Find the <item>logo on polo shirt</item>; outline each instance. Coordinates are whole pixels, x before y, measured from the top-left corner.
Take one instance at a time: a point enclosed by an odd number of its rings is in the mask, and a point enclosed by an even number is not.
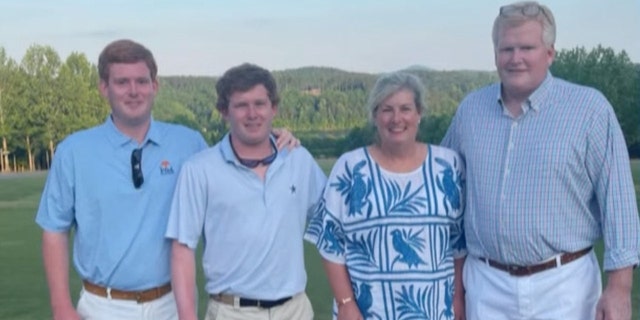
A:
[[[161,162],[160,169],[161,175],[174,174],[174,172],[173,168],[168,160],[162,160]]]

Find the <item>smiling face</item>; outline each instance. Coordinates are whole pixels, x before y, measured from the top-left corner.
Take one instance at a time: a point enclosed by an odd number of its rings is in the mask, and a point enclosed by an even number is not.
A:
[[[234,143],[238,143],[247,146],[254,146],[266,143],[267,145],[272,126],[272,122],[277,112],[277,105],[273,105],[269,97],[268,92],[264,85],[259,84],[246,91],[236,91],[230,95],[228,107],[226,110],[221,110],[224,118],[230,125],[230,130]]]
[[[147,125],[150,121],[151,115],[151,111],[158,88],[157,80],[151,78],[151,74],[149,69],[144,61],[140,61],[133,63],[113,63],[108,66],[109,70],[109,75],[107,80],[101,80],[99,86],[100,91],[103,96],[107,98],[111,107],[113,121],[116,126],[132,128]]]
[[[503,87],[503,93],[507,96],[504,98],[514,98],[518,100],[523,100],[536,90],[539,85],[544,81],[548,70],[553,60],[555,53],[553,46],[546,46],[543,42],[542,31],[542,25],[538,21],[530,20],[516,25],[503,25],[498,32],[498,39],[495,50],[495,62]]]
[[[378,134],[382,145],[391,143],[394,144],[412,142],[416,140],[421,114],[415,103],[415,95],[410,89],[402,89],[392,94],[380,103],[374,112],[374,119]]]

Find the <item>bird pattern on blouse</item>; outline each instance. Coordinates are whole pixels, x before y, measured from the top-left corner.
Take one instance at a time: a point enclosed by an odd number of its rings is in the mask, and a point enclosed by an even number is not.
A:
[[[320,251],[347,258],[348,267],[357,272],[351,276],[354,296],[364,319],[451,319],[453,315],[453,278],[444,274],[452,274],[451,250],[463,248],[460,211],[463,205],[462,191],[464,180],[456,157],[434,157],[424,164],[419,178],[413,177],[405,180],[386,176],[376,164],[372,164],[369,159],[360,157],[352,161],[344,161],[340,168],[335,168],[325,192],[334,196],[323,198],[306,232],[312,235]],[[345,216],[339,219],[332,215],[339,201]],[[387,280],[372,280],[368,278],[382,278]],[[380,303],[385,305],[382,309]]]

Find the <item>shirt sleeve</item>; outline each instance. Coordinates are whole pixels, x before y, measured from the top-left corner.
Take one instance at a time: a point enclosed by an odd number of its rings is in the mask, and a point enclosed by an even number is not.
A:
[[[63,141],[59,144],[55,153],[51,167],[49,171],[36,216],[36,223],[44,230],[55,232],[65,232],[69,231],[75,222],[75,212],[74,177],[75,173],[71,146]]]
[[[165,235],[167,238],[174,239],[192,249],[196,249],[203,228],[207,197],[206,174],[192,161],[187,161],[183,166],[180,172],[174,192],[169,215],[169,219]]]
[[[307,220],[310,220],[314,216],[321,201],[320,201],[323,194],[323,191],[327,181],[327,178],[323,171],[317,163],[312,157],[310,160],[312,162],[309,182],[311,187],[311,190],[309,194],[311,198],[310,201],[311,206],[309,207],[307,215]]]
[[[460,258],[466,256],[467,253],[466,248],[466,239],[464,233],[464,216],[466,201],[466,178],[465,165],[461,158],[456,152],[452,151],[453,155],[453,163],[455,164],[457,181],[456,180],[460,196],[460,207],[456,215],[454,215],[454,221],[450,231],[450,242],[452,250],[452,254],[454,258]]]
[[[332,186],[332,182],[336,182],[345,163],[342,157],[335,163],[326,185],[321,199],[311,219],[304,239],[315,244],[321,256],[329,261],[340,264],[345,264],[345,238],[342,225],[342,218],[347,209],[342,196],[338,190]]]
[[[629,157],[623,134],[612,107],[608,102],[605,97],[600,94],[597,102],[602,104],[602,112],[594,113],[588,138],[586,154],[586,164],[588,173],[593,184],[598,206],[597,210],[601,216],[597,217],[601,222],[605,246],[604,259],[604,269],[609,271],[639,264],[640,256],[640,225],[633,181],[630,169]]]
[[[464,122],[460,119],[462,116],[462,103],[461,103],[452,119],[451,123],[448,128],[445,135],[442,140],[440,144],[441,146],[449,148],[457,152],[460,152],[461,148],[460,130],[459,125]]]

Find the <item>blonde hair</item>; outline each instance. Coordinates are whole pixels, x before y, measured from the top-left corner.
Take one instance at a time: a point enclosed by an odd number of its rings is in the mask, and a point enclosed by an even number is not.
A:
[[[501,7],[498,15],[495,20],[493,25],[492,36],[494,48],[498,46],[499,35],[500,29],[518,26],[528,21],[536,21],[540,23],[542,27],[542,41],[549,48],[554,46],[556,37],[556,26],[553,14],[549,8],[534,1],[520,1]]]
[[[426,104],[424,103],[425,91],[422,81],[416,75],[401,71],[385,74],[384,74],[378,78],[374,86],[369,95],[367,105],[367,110],[369,110],[369,120],[373,121],[374,115],[379,105],[386,99],[393,94],[403,89],[410,90],[414,95],[414,102],[419,114],[423,114],[426,109]]]

